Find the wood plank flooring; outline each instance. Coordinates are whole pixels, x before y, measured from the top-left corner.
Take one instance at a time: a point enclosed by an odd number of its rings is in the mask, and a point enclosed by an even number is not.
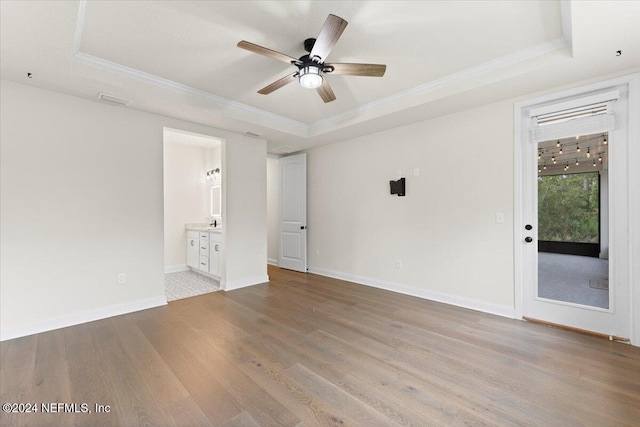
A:
[[[0,343],[0,393],[2,402],[37,402],[88,403],[92,412],[95,404],[110,405],[109,413],[0,414],[1,426],[286,426],[503,425],[638,425],[640,418],[640,348],[525,322],[511,320],[310,274],[303,274],[269,267],[270,283],[234,291],[208,294],[174,302],[162,307]]]

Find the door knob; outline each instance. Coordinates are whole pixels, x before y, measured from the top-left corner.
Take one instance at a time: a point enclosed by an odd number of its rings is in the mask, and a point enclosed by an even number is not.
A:
[[[532,225],[528,224],[526,226],[525,224],[525,229],[527,230],[531,230],[533,228]]]
[[[304,226],[300,226],[301,231],[302,230],[306,229],[306,227]]]
[[[526,237],[525,238],[525,242],[530,243],[533,241],[533,238],[529,236],[528,236]]]

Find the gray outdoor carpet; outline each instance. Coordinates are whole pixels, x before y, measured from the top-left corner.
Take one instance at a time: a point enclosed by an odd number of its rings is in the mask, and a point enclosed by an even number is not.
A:
[[[538,257],[538,287],[539,297],[603,308],[609,308],[609,295],[608,290],[590,286],[590,282],[602,284],[608,277],[608,260],[590,257],[539,252]]]
[[[212,278],[195,272],[191,270],[165,274],[165,289],[168,302],[216,291],[220,289],[220,284],[218,280]]]

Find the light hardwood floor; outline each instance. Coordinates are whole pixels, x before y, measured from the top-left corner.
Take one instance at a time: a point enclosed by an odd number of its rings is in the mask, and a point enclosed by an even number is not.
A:
[[[269,267],[270,283],[230,292],[219,292],[177,301],[163,307],[0,343],[0,389],[2,402],[69,402],[110,405],[111,413],[1,414],[1,425],[160,426],[281,426],[348,425],[371,426],[416,425],[524,425],[543,426],[590,425],[597,426],[638,425],[640,418],[640,348],[524,322],[511,320],[309,274],[298,273]]]

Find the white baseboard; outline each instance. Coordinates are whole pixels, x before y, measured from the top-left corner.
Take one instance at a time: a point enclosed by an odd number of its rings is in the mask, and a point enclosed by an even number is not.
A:
[[[269,278],[267,274],[259,276],[251,277],[238,280],[230,281],[232,282],[225,281],[222,287],[225,291],[229,291],[242,288],[259,284],[264,283],[269,281]]]
[[[175,272],[186,271],[190,269],[185,263],[185,265],[165,266],[165,274],[168,273],[173,273]]]
[[[67,327],[93,321],[160,306],[168,304],[165,294],[134,301],[102,307],[85,311],[57,316],[27,325],[0,329],[0,341],[3,341],[48,331]]]
[[[278,266],[278,261],[279,260],[275,259],[268,258],[267,261],[267,263],[271,265]]]
[[[508,306],[468,298],[455,295],[420,289],[403,285],[360,276],[313,267],[309,267],[308,271],[315,274],[344,280],[368,286],[439,302],[487,313],[509,318],[515,318],[515,308]]]

